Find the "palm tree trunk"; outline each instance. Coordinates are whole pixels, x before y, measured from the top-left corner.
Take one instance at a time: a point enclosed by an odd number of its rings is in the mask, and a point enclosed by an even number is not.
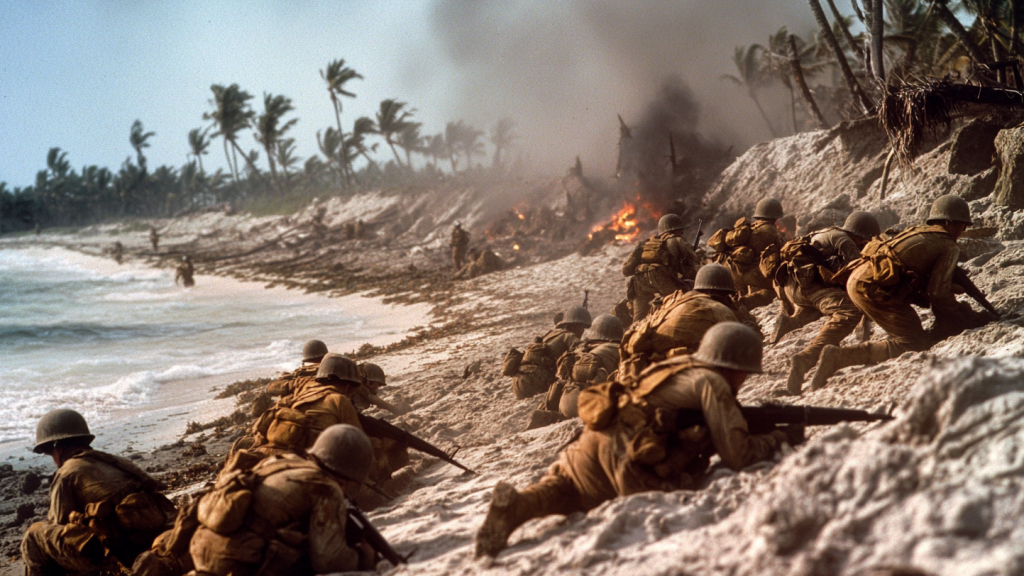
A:
[[[409,148],[405,148],[406,155],[407,159],[407,166],[412,172],[411,163],[411,153]]]
[[[852,35],[841,14],[835,4],[834,0],[826,0],[829,6],[834,18],[838,24],[846,42],[857,57],[863,62],[865,57],[864,53]],[[853,6],[856,6],[855,1]]]
[[[842,73],[854,98],[858,100],[864,112],[870,114],[874,109],[874,105],[858,83],[835,36],[818,0],[807,0],[810,6],[823,36],[830,47],[840,67]]]
[[[1017,32],[1017,20],[1016,16],[1018,0],[1009,0],[1010,14],[1010,35],[1011,39],[1010,46],[1010,53],[1011,59],[1015,59],[1018,55],[1018,44],[1019,42]],[[1022,87],[1021,85],[1022,79],[1018,77],[1016,79],[1016,87],[1019,91]]]
[[[454,153],[450,153],[449,155],[449,159],[452,167],[452,173],[453,175],[457,173],[457,161]]]
[[[237,171],[235,167],[232,163],[232,159],[231,155],[229,151],[227,138],[223,138],[223,145],[227,163],[235,181],[237,182],[238,178]]]
[[[395,157],[397,163],[399,167],[403,167],[402,163],[395,147],[391,139],[386,137],[386,141],[393,153]]]
[[[885,81],[883,43],[884,25],[883,0],[873,0],[872,4],[871,27],[871,34],[872,48],[871,52],[872,60],[872,68],[874,76],[878,82],[884,85]]]
[[[200,172],[201,174],[205,174],[202,161],[201,159],[201,155],[200,154],[197,158],[199,164]]]
[[[794,134],[798,132],[796,110],[796,102],[795,91],[791,83],[788,86],[791,98],[790,97],[791,110],[792,128]]]
[[[933,0],[933,6],[937,14],[942,21],[947,26],[970,57],[979,66],[985,64],[986,60],[977,44],[971,39],[963,25],[949,9],[946,4],[946,0]]]
[[[244,158],[246,163],[258,178],[263,179],[263,175],[255,165],[249,155],[245,153],[241,150],[236,141],[234,139],[230,140],[230,141],[235,151]]]
[[[273,146],[264,144],[264,147],[267,154],[267,159],[272,181],[274,186],[277,190],[279,195],[283,195],[284,191],[277,173],[273,153]]]
[[[349,160],[347,153],[344,147],[344,135],[340,119],[340,104],[336,96],[333,91],[330,91],[332,102],[336,116],[337,126],[342,148],[342,171],[347,183],[351,183]]]
[[[768,128],[773,138],[779,137],[775,130],[768,118],[759,101],[752,89],[748,88],[748,94],[754,102],[764,122]]]
[[[1002,61],[1003,57],[1000,44],[994,32],[990,32],[989,36],[992,53],[993,61],[998,62]],[[1002,84],[1006,84],[1006,67],[1001,67],[996,70],[997,77],[997,81]]]
[[[793,73],[795,82],[799,88],[811,115],[815,120],[821,129],[829,129],[830,127],[819,108],[806,82],[801,65],[797,48],[794,37],[791,34],[788,39],[789,49],[790,66]]]

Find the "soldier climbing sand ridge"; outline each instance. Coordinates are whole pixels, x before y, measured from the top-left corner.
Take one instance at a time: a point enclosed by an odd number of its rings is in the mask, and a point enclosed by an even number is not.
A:
[[[778,270],[772,275],[782,306],[771,341],[775,344],[786,334],[824,316],[828,316],[828,320],[811,343],[792,358],[787,383],[787,393],[794,395],[800,394],[805,374],[817,363],[822,350],[829,345],[837,345],[854,330],[864,316],[846,292],[845,286],[832,283],[832,276],[848,263],[860,258],[860,249],[872,238],[880,234],[880,227],[874,216],[866,212],[856,211],[850,214],[841,228],[833,227],[787,242],[780,251]]]
[[[468,263],[454,275],[454,279],[471,279],[486,274],[502,270],[506,267],[506,263],[488,247],[484,247],[482,250],[470,249]]]
[[[453,267],[456,272],[462,269],[465,263],[467,251],[470,240],[470,234],[463,229],[460,221],[456,221],[452,228],[450,240],[450,245],[452,252]]]
[[[622,268],[623,275],[630,278],[627,290],[627,297],[633,304],[633,321],[639,321],[649,313],[651,301],[660,296],[664,297],[680,289],[686,290],[691,287],[699,263],[696,255],[687,240],[682,237],[684,226],[682,219],[675,214],[666,214],[660,218],[658,225],[658,235],[639,243],[627,259]]]
[[[578,417],[577,400],[580,391],[604,382],[615,375],[620,359],[619,348],[624,332],[622,325],[618,318],[608,313],[597,317],[580,342],[560,358],[557,367],[558,382],[549,389],[546,405],[547,410],[557,411],[564,417],[569,418]]]
[[[862,257],[846,267],[849,277],[846,286],[848,295],[856,306],[887,333],[888,340],[867,342],[853,347],[826,346],[822,351],[820,363],[811,383],[811,389],[820,389],[835,372],[844,367],[875,363],[897,357],[907,351],[923,351],[941,339],[984,324],[993,319],[990,314],[975,312],[968,303],[956,301],[954,283],[960,251],[956,241],[973,222],[967,202],[958,196],[945,194],[934,201],[925,225],[912,227],[893,236],[883,235],[867,244],[862,251]],[[923,328],[922,323],[912,304],[931,308],[935,316],[935,326],[930,333]]]
[[[716,250],[714,260],[729,267],[733,275],[734,284],[745,306],[751,310],[770,304],[774,300],[773,283],[761,270],[761,263],[772,254],[777,254],[784,242],[783,234],[775,226],[776,221],[784,216],[783,208],[777,199],[764,199],[757,203],[753,216],[754,222],[750,224],[745,217],[737,220],[732,230],[721,229],[708,240],[708,246]]]
[[[46,521],[33,523],[24,535],[21,548],[26,574],[32,576],[66,573],[97,572],[112,562],[131,567],[136,557],[151,545],[155,537],[165,530],[175,517],[175,507],[161,492],[165,487],[129,460],[90,448],[94,437],[81,414],[73,410],[59,409],[47,413],[38,422],[34,452],[51,456],[58,468],[51,483],[49,512]]]

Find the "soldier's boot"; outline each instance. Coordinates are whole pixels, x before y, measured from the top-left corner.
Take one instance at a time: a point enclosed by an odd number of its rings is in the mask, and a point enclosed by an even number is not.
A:
[[[500,482],[494,487],[490,508],[483,524],[476,534],[475,551],[476,557],[487,556],[496,557],[507,545],[508,538],[515,529],[531,518],[526,515],[521,501],[521,495],[510,483]]]
[[[801,394],[803,384],[806,374],[815,364],[817,360],[817,355],[812,356],[802,352],[793,356],[787,382],[787,390],[789,394],[797,396]]]
[[[557,411],[548,410],[541,408],[533,411],[531,418],[526,430],[531,430],[548,426],[567,419],[559,412]]]
[[[869,342],[851,347],[840,347],[832,345],[826,346],[822,351],[820,361],[811,383],[811,391],[818,390],[825,386],[827,380],[839,370],[846,367],[870,364],[886,360],[889,356],[887,343],[883,342]]]

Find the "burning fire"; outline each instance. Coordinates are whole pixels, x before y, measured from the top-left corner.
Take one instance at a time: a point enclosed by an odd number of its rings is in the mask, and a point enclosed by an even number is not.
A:
[[[525,220],[525,215],[517,212],[517,216],[519,220]]]
[[[622,241],[631,241],[641,232],[637,226],[638,220],[636,212],[636,206],[632,203],[626,203],[618,212],[611,217],[609,223],[596,225],[592,227],[589,238],[593,239],[593,234],[599,232],[606,230],[612,230],[616,232],[614,239]]]
[[[520,250],[520,246],[518,244],[514,244],[513,246],[513,250],[517,251]]]

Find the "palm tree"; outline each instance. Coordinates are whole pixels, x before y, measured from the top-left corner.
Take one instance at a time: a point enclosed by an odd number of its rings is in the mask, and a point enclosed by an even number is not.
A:
[[[281,95],[273,96],[268,93],[264,93],[264,112],[256,118],[254,126],[256,131],[254,137],[264,148],[273,180],[278,188],[279,192],[283,193],[278,177],[275,162],[278,144],[286,132],[292,128],[297,122],[298,118],[293,118],[281,124],[284,115],[294,110],[291,99]]]
[[[460,147],[465,154],[467,159],[467,169],[472,168],[472,157],[478,154],[483,155],[485,150],[484,142],[480,139],[485,135],[484,130],[480,130],[470,125],[464,125],[461,135]]]
[[[195,128],[189,131],[188,135],[188,139],[191,155],[195,157],[198,162],[200,173],[204,172],[201,156],[208,153],[207,149],[211,143],[206,136],[208,129]]]
[[[490,139],[495,148],[492,163],[496,167],[502,165],[502,153],[513,143],[516,138],[514,131],[515,125],[514,121],[507,117],[501,119],[492,127]]]
[[[232,158],[228,153],[228,144],[250,164],[250,168],[255,174],[259,174],[258,169],[252,164],[250,156],[241,150],[237,143],[237,136],[239,131],[247,127],[256,113],[246,104],[253,96],[239,88],[236,83],[226,87],[214,83],[211,87],[214,97],[209,102],[214,107],[213,111],[204,113],[203,118],[212,120],[217,129],[213,136],[223,136],[225,152],[230,168],[231,166],[236,183],[239,178],[237,160],[232,164]]]
[[[276,160],[280,166],[286,178],[289,176],[289,169],[299,163],[301,159],[295,155],[295,149],[296,147],[294,138],[284,138],[277,141],[276,150]]]
[[[860,104],[865,113],[870,113],[874,108],[874,104],[861,87],[848,63],[846,56],[837,39],[818,0],[807,0],[810,6],[823,38],[831,49],[851,93]]]
[[[466,128],[463,119],[456,122],[447,122],[444,135],[444,148],[449,160],[451,164],[453,174],[457,174],[457,158],[462,138],[462,134]]]
[[[415,109],[403,110],[407,104],[393,99],[386,99],[380,102],[379,110],[376,115],[376,125],[379,134],[384,137],[385,141],[392,150],[398,165],[403,166],[396,149],[396,136],[405,131],[408,127],[417,123],[408,121]]]
[[[340,116],[342,109],[341,96],[356,98],[355,94],[344,89],[344,85],[349,81],[358,78],[363,80],[363,76],[345,66],[345,59],[337,59],[329,63],[326,69],[320,71],[321,77],[325,80],[336,116],[337,128],[340,137],[344,139]],[[342,160],[344,173],[348,179],[351,172],[350,160],[346,155]]]
[[[360,155],[367,160],[368,166],[379,172],[379,168],[375,160],[369,156],[368,151],[376,152],[378,146],[377,142],[368,148],[365,144],[365,139],[366,135],[379,134],[375,120],[365,116],[356,119],[353,127],[351,139],[351,144],[355,154]]]
[[[735,48],[733,60],[739,75],[725,74],[720,77],[746,89],[748,95],[755,104],[772,137],[777,137],[777,133],[768,118],[756,95],[756,89],[765,83],[765,76],[760,55],[764,48],[756,43],[746,47],[740,46]]]
[[[436,169],[440,160],[447,157],[447,149],[444,134],[439,133],[428,137],[426,139],[425,153],[433,159],[433,164]]]
[[[411,158],[411,153],[415,152],[419,153],[424,149],[423,138],[420,134],[421,123],[411,123],[400,133],[397,141],[397,145],[405,150],[407,160],[406,165],[412,171]]]
[[[138,165],[145,170],[146,164],[146,160],[141,150],[150,146],[148,139],[155,136],[155,132],[144,132],[142,121],[137,119],[132,125],[130,131],[130,143],[136,152],[138,160]]]
[[[933,0],[932,5],[937,15],[956,38],[958,42],[976,64],[980,66],[988,62],[981,50],[959,20],[947,6],[947,0]]]

